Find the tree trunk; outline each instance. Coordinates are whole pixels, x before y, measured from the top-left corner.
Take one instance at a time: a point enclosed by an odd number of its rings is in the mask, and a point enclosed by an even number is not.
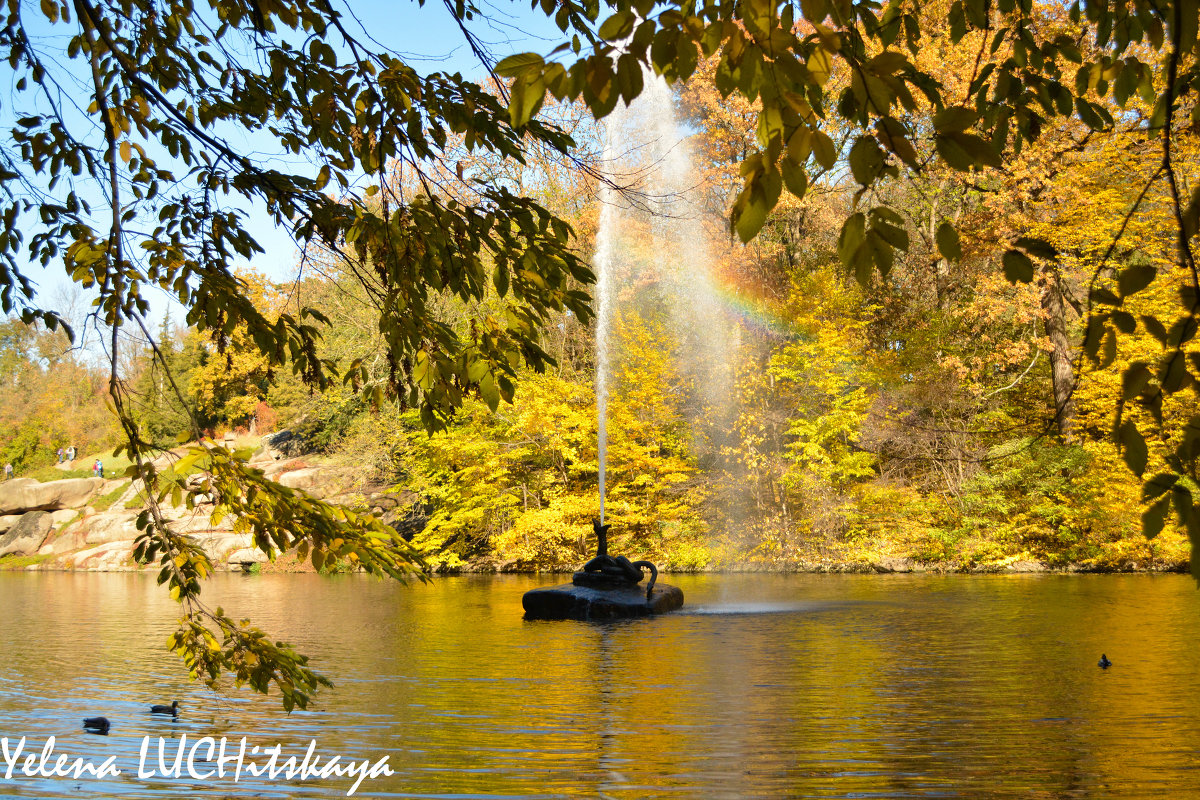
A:
[[[1041,302],[1045,332],[1051,342],[1051,349],[1049,354],[1056,423],[1061,441],[1069,443],[1074,440],[1075,404],[1073,395],[1076,383],[1073,362],[1073,353],[1067,331],[1066,308],[1060,274],[1056,267],[1048,266],[1043,275]]]

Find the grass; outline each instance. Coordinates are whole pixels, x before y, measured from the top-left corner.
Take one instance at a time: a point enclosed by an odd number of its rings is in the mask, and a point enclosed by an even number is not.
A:
[[[84,478],[93,477],[93,472],[89,469],[77,469],[61,470],[53,466],[47,466],[31,473],[22,474],[16,477],[31,478],[42,483],[72,478]]]
[[[73,478],[88,478],[93,477],[91,466],[98,457],[104,468],[104,475],[108,478],[121,477],[132,462],[124,456],[114,455],[113,451],[102,452],[79,456],[72,463],[74,468],[64,470],[52,465],[17,476],[32,478],[42,483],[58,480]]]
[[[49,555],[31,555],[27,556],[9,555],[0,557],[0,571],[9,570],[21,570],[31,565],[37,564],[54,557]]]
[[[97,498],[90,504],[96,511],[101,512],[109,509],[129,488],[132,482],[124,481],[114,490],[102,496]]]
[[[72,463],[75,467],[67,469],[60,469],[53,464],[31,471],[19,473],[14,477],[31,478],[43,483],[59,480],[77,478],[89,478],[94,476],[92,466],[98,457],[104,466],[104,476],[109,479],[113,479],[125,477],[125,471],[133,463],[123,455],[117,456],[110,450],[78,456]],[[234,449],[248,448],[254,450],[260,446],[261,436],[239,436],[234,443]]]

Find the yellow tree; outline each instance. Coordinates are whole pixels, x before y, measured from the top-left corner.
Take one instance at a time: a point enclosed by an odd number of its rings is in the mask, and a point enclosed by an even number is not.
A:
[[[246,325],[235,325],[231,330],[206,339],[195,333],[191,334],[205,353],[202,362],[191,371],[188,392],[206,418],[219,424],[237,425],[251,423],[257,407],[265,398],[272,383],[272,367],[270,359],[257,347]],[[283,294],[262,275],[252,271],[244,271],[237,276],[246,285],[246,293],[267,321],[277,319],[286,300]]]

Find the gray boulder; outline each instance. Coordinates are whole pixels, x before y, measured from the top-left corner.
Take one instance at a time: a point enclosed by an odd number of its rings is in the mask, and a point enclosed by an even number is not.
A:
[[[251,547],[236,550],[229,553],[226,558],[227,562],[231,565],[259,564],[268,562],[268,557],[264,552],[256,548]]]
[[[283,460],[301,455],[309,451],[308,443],[305,439],[289,430],[285,430],[263,436],[260,441],[260,448],[252,458],[252,462],[273,461]]]
[[[60,555],[81,549],[86,546],[86,533],[81,530],[73,530],[61,534],[52,541],[46,544],[39,550],[39,554],[47,554]]]
[[[317,467],[310,467],[286,472],[276,478],[280,485],[290,488],[305,490],[311,490],[317,487],[321,480],[323,471]]]
[[[881,573],[910,573],[914,571],[914,566],[912,560],[908,558],[889,556],[883,556],[873,565],[874,571]]]
[[[15,479],[0,484],[0,515],[19,513],[37,510],[49,511],[82,507],[101,490],[105,482],[102,478],[78,478],[41,483],[31,479]]]
[[[50,514],[42,511],[32,511],[23,515],[18,523],[0,538],[0,556],[9,555],[29,555],[37,553],[52,528],[53,521]]]

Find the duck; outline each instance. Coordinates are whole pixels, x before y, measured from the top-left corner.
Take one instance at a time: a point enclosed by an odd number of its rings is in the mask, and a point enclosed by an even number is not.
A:
[[[164,705],[156,704],[151,706],[150,713],[155,714],[168,714],[173,716],[177,716],[179,703],[176,699],[169,705]]]
[[[110,725],[109,720],[104,717],[96,717],[94,718],[86,718],[82,721],[85,732],[107,735]]]
[[[1106,654],[1102,654],[1101,658],[1098,663],[1098,666],[1103,669],[1107,669],[1113,663],[1107,658]]]

